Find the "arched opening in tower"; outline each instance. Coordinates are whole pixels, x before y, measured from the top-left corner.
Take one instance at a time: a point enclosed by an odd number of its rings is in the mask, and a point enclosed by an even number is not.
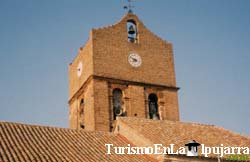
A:
[[[159,118],[158,105],[158,98],[156,94],[152,93],[148,96],[148,99],[149,103],[148,101],[149,107],[148,105],[149,109],[149,115],[150,119],[157,120],[161,119]]]
[[[127,21],[127,26],[128,38],[128,42],[135,43],[137,43],[138,40],[137,35],[138,31],[137,33],[137,26],[135,21],[131,19]]]
[[[117,116],[122,116],[123,114],[123,108],[122,95],[123,97],[122,92],[122,90],[117,88],[113,90],[113,118],[115,121]]]

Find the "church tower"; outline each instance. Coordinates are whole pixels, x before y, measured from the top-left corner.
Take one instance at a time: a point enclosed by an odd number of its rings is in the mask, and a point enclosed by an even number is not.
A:
[[[69,66],[69,112],[70,128],[77,129],[108,131],[112,131],[116,118],[122,116],[144,118],[155,120],[170,120],[179,121],[178,98],[175,75],[173,49],[171,43],[163,40],[148,30],[135,14],[129,12],[116,24],[109,26],[91,30],[89,38],[86,44],[80,48],[77,56]]]

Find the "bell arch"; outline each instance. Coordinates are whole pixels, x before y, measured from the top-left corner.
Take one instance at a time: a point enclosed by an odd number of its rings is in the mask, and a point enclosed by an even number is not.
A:
[[[118,88],[115,88],[112,93],[113,99],[112,98],[113,102],[113,118],[115,121],[117,116],[122,116],[123,114],[123,103],[122,99],[123,97],[122,90]]]
[[[138,39],[137,38],[137,32],[138,34],[137,29],[137,27],[136,22],[132,19],[128,20],[127,21],[127,28],[128,38],[128,42],[135,43],[137,43]]]
[[[156,94],[155,93],[151,93],[150,95],[149,93],[148,99],[149,115],[150,119],[157,120],[161,119],[160,118],[159,116],[158,103],[158,98]]]

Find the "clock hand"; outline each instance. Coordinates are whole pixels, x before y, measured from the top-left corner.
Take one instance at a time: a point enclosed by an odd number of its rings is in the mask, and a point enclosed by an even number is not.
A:
[[[137,59],[136,59],[132,57],[130,57],[133,61],[137,62]]]
[[[137,62],[137,59],[133,58],[134,61]]]

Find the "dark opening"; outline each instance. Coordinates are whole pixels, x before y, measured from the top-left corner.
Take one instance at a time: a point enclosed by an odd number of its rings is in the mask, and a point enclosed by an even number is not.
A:
[[[81,104],[85,103],[84,102],[84,99],[81,99],[80,105]]]
[[[84,99],[81,99],[80,104],[80,115],[83,115],[84,113]]]
[[[80,124],[80,128],[84,129],[85,128],[84,124]]]
[[[158,120],[159,119],[158,104],[158,99],[156,94],[152,93],[151,93],[148,98],[149,109],[149,113],[150,119]]]
[[[116,120],[116,116],[122,116],[123,112],[122,105],[122,92],[121,90],[117,88],[118,89],[114,89],[113,92],[113,116],[114,120]]]
[[[84,99],[81,99],[80,104],[80,111],[79,109],[80,117],[80,128],[83,129],[85,128],[84,123]]]
[[[127,28],[128,38],[128,42],[135,43],[137,43],[137,29],[136,22],[133,20],[128,20],[127,23]]]

